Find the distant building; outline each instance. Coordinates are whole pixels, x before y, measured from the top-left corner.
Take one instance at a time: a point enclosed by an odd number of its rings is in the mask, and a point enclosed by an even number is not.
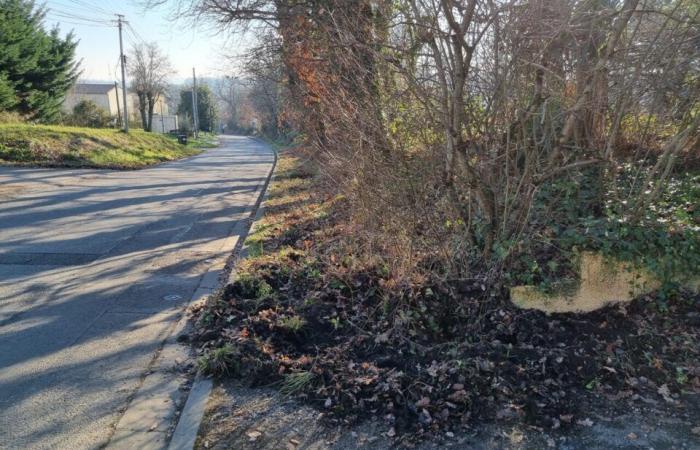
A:
[[[97,83],[77,82],[67,94],[62,106],[63,111],[67,113],[71,113],[76,105],[84,100],[91,100],[99,107],[107,111],[110,115],[115,117],[122,114],[123,105],[122,88],[112,83]],[[139,100],[135,93],[127,93],[127,104],[130,121],[135,123],[140,124],[140,117],[138,108]],[[161,96],[155,105],[154,112],[168,119],[163,120],[164,124],[167,124],[166,120],[173,120],[169,113],[168,105],[163,96]],[[160,117],[156,123],[156,118],[154,113],[153,122],[153,129],[156,131],[161,131],[162,127],[156,130],[156,125],[161,125]],[[177,124],[177,119],[175,118],[175,124]],[[166,126],[166,132],[169,131]]]
[[[63,103],[63,109],[66,113],[70,113],[77,104],[84,100],[88,100],[92,101],[99,107],[103,109],[113,116],[118,116],[121,106],[117,103],[121,101],[121,89],[117,88],[115,84],[97,83],[87,83],[77,82],[68,93]]]
[[[168,115],[154,114],[152,118],[152,132],[162,133],[163,134],[168,133],[179,128],[178,123],[178,115]]]

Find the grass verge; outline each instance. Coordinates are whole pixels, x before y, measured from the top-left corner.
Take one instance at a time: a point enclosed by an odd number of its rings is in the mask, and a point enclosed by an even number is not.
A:
[[[46,125],[35,125],[16,123],[0,124],[0,163],[19,165],[68,167],[85,167],[119,169],[136,169],[167,161],[179,159],[197,154],[201,151],[196,147],[197,141],[185,147],[180,145],[173,138],[155,133],[149,133],[139,130],[132,130],[129,134],[113,129],[99,129]]]
[[[188,139],[187,147],[203,149],[210,148],[214,148],[218,146],[217,138],[215,134],[206,132],[200,132],[197,138],[192,137],[191,135]],[[173,139],[177,139],[174,136]]]

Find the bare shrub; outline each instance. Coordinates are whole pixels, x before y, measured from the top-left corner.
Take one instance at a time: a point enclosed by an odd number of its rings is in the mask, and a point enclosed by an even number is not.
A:
[[[496,280],[514,255],[532,252],[532,237],[541,232],[542,220],[532,220],[534,208],[556,223],[565,198],[558,194],[541,197],[565,180],[584,182],[593,195],[579,206],[585,214],[600,215],[612,205],[624,220],[639,221],[641,212],[662,193],[679,159],[698,151],[700,75],[699,62],[700,9],[691,1],[656,2],[651,0],[597,1],[557,0],[518,1],[434,0],[383,0],[290,2],[255,0],[226,2],[194,1],[179,3],[180,9],[214,20],[224,28],[260,24],[275,37],[275,45],[262,45],[258,50],[278,62],[279,112],[270,115],[278,124],[283,117],[314,145],[326,190],[347,196],[358,231],[354,242],[370,255],[379,255],[405,273],[421,266],[459,276],[484,275]]]

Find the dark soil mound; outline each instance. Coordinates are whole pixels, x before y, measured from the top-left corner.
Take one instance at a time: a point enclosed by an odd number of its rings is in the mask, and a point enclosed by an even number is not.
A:
[[[231,371],[259,386],[279,382],[282,390],[308,400],[334,419],[351,420],[368,415],[382,416],[395,429],[418,434],[448,428],[471,419],[516,419],[540,426],[556,428],[580,420],[578,399],[582,392],[598,392],[629,399],[652,396],[674,404],[682,391],[700,389],[699,343],[700,299],[690,296],[672,301],[662,313],[651,298],[642,298],[624,306],[613,306],[585,315],[553,315],[517,309],[504,301],[488,300],[479,282],[436,283],[388,290],[379,271],[356,272],[346,279],[328,275],[339,272],[292,250],[283,258],[259,258],[247,274],[230,286],[202,313],[194,339],[212,359],[214,350],[228,345]]]

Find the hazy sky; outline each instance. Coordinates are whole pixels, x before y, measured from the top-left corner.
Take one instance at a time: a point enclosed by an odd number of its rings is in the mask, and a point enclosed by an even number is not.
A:
[[[49,10],[45,22],[47,27],[58,24],[63,35],[72,30],[80,42],[77,49],[77,57],[81,61],[82,79],[110,81],[120,80],[118,63],[119,59],[119,43],[116,22],[112,23],[116,18],[115,13],[123,14],[132,28],[126,27],[124,31],[124,40],[125,52],[135,42],[142,40],[150,42],[155,41],[169,57],[176,71],[172,78],[174,82],[180,82],[191,77],[192,67],[196,67],[198,76],[219,76],[230,72],[231,65],[223,56],[227,54],[240,54],[241,38],[230,38],[220,33],[215,33],[203,25],[195,29],[185,20],[172,20],[172,10],[163,7],[153,10],[146,10],[135,0],[115,0],[101,1],[79,0],[47,0],[46,5]]]

